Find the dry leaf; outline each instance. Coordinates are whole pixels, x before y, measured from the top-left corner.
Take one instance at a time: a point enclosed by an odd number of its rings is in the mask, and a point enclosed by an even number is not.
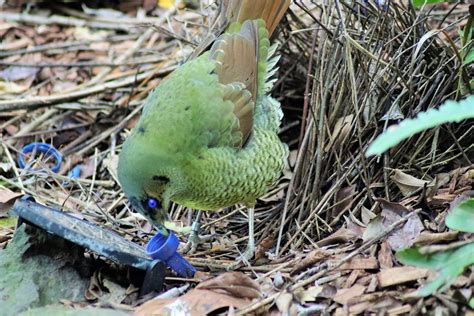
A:
[[[216,310],[224,308],[240,308],[250,303],[252,298],[257,298],[261,296],[258,284],[243,273],[237,272],[227,272],[215,278],[201,282],[197,287],[184,295],[176,298],[155,299],[147,302],[138,308],[136,315],[142,316],[147,315],[206,315]]]
[[[118,180],[117,170],[118,168],[118,155],[114,154],[112,154],[108,156],[103,160],[103,164],[107,169],[109,173],[116,182],[119,183]]]
[[[322,286],[316,285],[317,286],[312,286],[304,290],[298,297],[299,301],[304,304],[304,303],[309,302],[315,301],[315,300],[323,290]]]
[[[291,305],[293,299],[293,295],[291,293],[285,292],[279,295],[276,300],[276,304],[279,311],[284,315],[288,315]]]
[[[154,315],[159,316],[183,315],[204,316],[223,308],[240,308],[250,304],[251,300],[234,297],[224,294],[218,293],[214,291],[201,289],[193,289],[184,295],[176,298],[156,299],[150,300],[137,308],[135,315],[138,316],[150,316]]]
[[[347,278],[345,282],[343,288],[348,288],[354,285],[354,284],[359,277],[360,277],[361,273],[364,270],[352,270],[350,274]]]
[[[399,188],[404,196],[408,196],[419,189],[424,187],[425,185],[428,187],[434,187],[434,181],[429,181],[421,180],[405,173],[398,169],[395,169],[393,174],[391,178]]]
[[[221,293],[241,298],[247,298],[251,299],[260,297],[261,295],[260,288],[258,284],[246,275],[240,272],[227,272],[222,274],[215,278],[201,282],[195,289],[203,289],[210,290]]]
[[[379,267],[377,260],[375,257],[369,257],[365,258],[361,256],[356,256],[347,262],[341,265],[337,270],[357,270],[378,269]]]
[[[255,253],[255,260],[258,260],[264,257],[266,252],[272,247],[275,242],[275,233],[271,233],[273,234],[270,234],[261,241],[257,246]]]
[[[392,224],[400,220],[402,217],[412,213],[409,209],[398,203],[390,202],[383,199],[375,199],[381,203],[382,211],[376,218],[371,221],[363,235],[363,240],[366,241],[375,237],[383,232]],[[411,246],[416,238],[419,236],[424,227],[417,213],[413,213],[407,220],[404,225],[396,229],[388,236],[387,240],[391,248],[395,250],[406,247]]]
[[[351,126],[354,119],[354,115],[352,113],[351,115],[345,116],[338,119],[331,134],[331,140],[325,148],[325,152],[329,151],[331,147],[340,145],[343,140],[347,137],[351,130]]]
[[[351,300],[354,301],[358,297],[364,293],[365,289],[365,287],[361,285],[357,284],[356,284],[350,288],[339,289],[333,299],[336,302],[343,305],[348,304]]]
[[[336,194],[336,205],[331,213],[332,215],[330,216],[334,217],[338,216],[341,212],[349,208],[352,204],[354,200],[355,195],[357,194],[356,185],[352,185],[352,186],[341,188]]]
[[[1,71],[0,72],[0,78],[1,78],[5,81],[14,81],[32,78],[34,78],[39,71],[39,68],[31,67],[23,67],[11,66]]]
[[[424,278],[428,275],[429,269],[423,269],[414,267],[406,266],[402,267],[397,267],[381,271],[377,275],[379,286],[383,288],[390,286],[404,283]]]
[[[323,239],[322,239],[316,243],[319,247],[321,247],[333,244],[340,243],[348,242],[349,241],[354,240],[359,236],[352,231],[348,229],[341,227],[341,228],[329,236]]]
[[[317,249],[312,251],[308,254],[300,261],[296,263],[291,272],[291,274],[294,274],[299,272],[305,269],[326,258],[330,256],[330,253],[322,249]]]
[[[0,95],[5,94],[15,94],[23,92],[27,90],[29,88],[26,86],[19,85],[13,82],[8,82],[0,81]]]
[[[458,237],[459,233],[458,231],[447,231],[449,232],[437,233],[428,233],[424,232],[419,235],[414,241],[414,244],[419,245],[427,245],[442,242],[454,240]]]
[[[103,293],[102,297],[100,297],[100,301],[108,303],[112,303],[119,304],[127,297],[127,289],[105,278],[105,279],[102,280],[103,286],[108,289],[108,293]]]
[[[380,249],[378,253],[378,259],[380,266],[380,268],[384,269],[388,269],[393,267],[393,263],[394,259],[391,247],[390,246],[387,242],[388,241],[384,241],[381,245]]]
[[[369,224],[371,220],[373,220],[376,216],[376,214],[375,214],[365,207],[363,205],[361,208],[361,219],[364,224],[367,225]]]
[[[21,193],[17,193],[3,187],[0,187],[0,217],[5,217],[7,212],[8,212],[13,205],[17,198],[21,197],[22,195]]]

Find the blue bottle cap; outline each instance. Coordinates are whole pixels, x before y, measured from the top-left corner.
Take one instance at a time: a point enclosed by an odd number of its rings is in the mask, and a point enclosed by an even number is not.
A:
[[[21,168],[25,168],[26,164],[25,160],[25,156],[30,153],[34,152],[39,153],[44,153],[47,159],[51,157],[55,158],[55,165],[50,169],[55,173],[59,171],[61,166],[62,160],[62,156],[60,152],[55,148],[51,145],[46,143],[31,143],[24,146],[21,151],[18,157],[18,164]]]
[[[181,277],[189,278],[193,277],[197,270],[177,252],[179,241],[177,237],[170,230],[168,236],[166,236],[160,233],[156,234],[148,243],[146,246],[146,250],[149,255],[154,259],[158,259],[165,263]]]

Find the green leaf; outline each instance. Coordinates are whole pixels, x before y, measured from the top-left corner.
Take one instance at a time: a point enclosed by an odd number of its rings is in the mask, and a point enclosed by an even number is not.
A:
[[[439,252],[427,255],[420,253],[419,248],[410,248],[397,252],[396,257],[397,255],[398,260],[404,264],[425,268],[429,268],[438,271],[438,275],[436,279],[419,289],[415,294],[422,297],[430,295],[438,291],[443,291],[451,285],[459,275],[463,273],[466,268],[474,263],[474,242],[462,246],[456,249],[447,251]]]
[[[470,63],[474,62],[474,49],[471,49],[467,54],[464,59],[463,64],[466,65],[470,64]]]
[[[449,257],[451,253],[444,252],[440,252],[430,255],[425,255],[420,253],[419,248],[415,247],[411,247],[413,248],[408,248],[398,251],[396,255],[400,262],[407,265],[410,265],[422,268],[434,269],[434,270],[442,268],[446,261]]]
[[[0,228],[8,228],[15,227],[17,223],[17,218],[15,217],[8,217],[4,218],[0,218]]]
[[[469,304],[470,308],[474,309],[474,297],[471,297],[471,298],[468,304]]]
[[[470,198],[460,203],[455,207],[451,211],[447,216],[445,220],[446,225],[451,229],[465,232],[474,233],[474,198]]]
[[[423,6],[426,2],[426,4],[431,4],[436,3],[447,2],[444,0],[412,0],[412,2],[413,6],[418,8],[419,7]]]
[[[366,153],[366,156],[383,153],[385,151],[417,133],[436,126],[446,123],[455,122],[459,122],[466,119],[474,118],[474,95],[472,95],[458,102],[450,100],[447,101],[437,109],[431,109],[425,112],[420,112],[415,119],[406,119],[397,125],[391,126],[383,133],[376,138],[369,147]]]

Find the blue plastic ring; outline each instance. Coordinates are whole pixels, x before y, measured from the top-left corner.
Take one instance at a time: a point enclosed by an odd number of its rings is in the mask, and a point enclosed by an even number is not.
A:
[[[146,246],[146,251],[153,259],[157,259],[165,263],[180,276],[188,278],[193,277],[197,270],[177,252],[179,241],[177,237],[169,230],[168,235],[166,235],[159,233],[150,240]]]
[[[168,236],[160,234],[155,235],[148,243],[146,246],[146,250],[150,256],[154,259],[158,259],[162,261],[166,261],[175,253],[179,246],[179,240],[174,234],[170,232]]]
[[[51,168],[51,171],[55,172],[55,173],[59,171],[62,163],[62,156],[60,152],[55,148],[51,145],[46,143],[41,143],[31,143],[23,147],[18,158],[18,164],[21,168],[25,168],[26,164],[25,160],[25,156],[29,153],[35,152],[42,153],[46,154],[48,158],[52,156],[56,160],[56,164]]]

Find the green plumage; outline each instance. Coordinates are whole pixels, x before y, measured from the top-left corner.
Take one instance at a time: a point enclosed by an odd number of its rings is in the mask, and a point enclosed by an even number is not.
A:
[[[258,68],[257,92],[253,116],[253,123],[250,136],[243,146],[235,146],[243,141],[243,136],[239,129],[239,119],[234,113],[234,102],[224,99],[226,85],[220,83],[216,70],[216,63],[207,52],[180,67],[147,97],[140,121],[124,143],[119,162],[119,179],[124,191],[131,200],[141,204],[150,196],[162,202],[162,209],[167,210],[170,201],[192,208],[206,210],[214,210],[240,203],[252,206],[258,197],[264,194],[279,177],[284,167],[288,152],[287,146],[280,141],[277,134],[282,116],[280,105],[276,100],[266,95],[272,84],[271,77],[277,59],[269,59],[269,52],[275,51],[270,47],[264,21],[260,20],[256,24],[258,28]],[[146,205],[140,205],[147,217],[157,222],[163,222],[165,216],[146,209]],[[238,32],[241,25],[232,25],[231,32]]]

